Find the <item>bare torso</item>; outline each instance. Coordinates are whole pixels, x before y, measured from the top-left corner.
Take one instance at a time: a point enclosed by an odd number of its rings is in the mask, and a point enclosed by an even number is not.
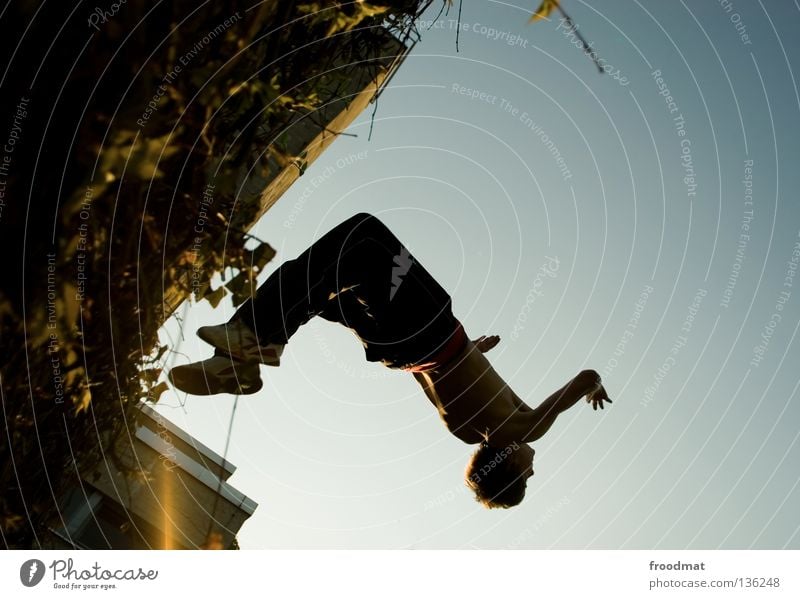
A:
[[[437,409],[442,419],[450,432],[465,443],[474,444],[490,440],[493,432],[497,431],[517,413],[532,410],[511,389],[493,368],[483,354],[472,341],[468,341],[463,351],[446,365],[438,369],[414,374],[426,395]]]

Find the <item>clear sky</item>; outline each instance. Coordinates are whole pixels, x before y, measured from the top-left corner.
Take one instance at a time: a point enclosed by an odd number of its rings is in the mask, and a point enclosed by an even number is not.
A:
[[[797,334],[800,323],[800,275],[793,277],[800,252],[800,207],[797,203],[800,111],[797,83],[799,6],[790,1],[563,1],[610,73],[601,75],[555,20],[527,25],[534,2],[464,1],[458,53],[454,9],[425,34],[380,98],[372,140],[368,141],[370,109],[329,148],[253,230],[279,252],[265,275],[355,212],[368,211],[382,219],[453,296],[453,309],[471,337],[498,333],[503,340],[487,357],[520,397],[535,405],[585,367],[600,371],[614,404],[600,413],[581,403],[563,415],[539,443],[526,500],[514,510],[485,510],[462,483],[471,448],[449,434],[412,376],[364,361],[363,349],[349,330],[316,318],[294,335],[278,369],[263,367],[264,389],[239,399],[227,458],[238,467],[230,482],[260,504],[238,535],[242,548],[800,548],[800,382]],[[222,454],[234,397],[192,398],[170,391],[162,396],[159,411]],[[173,346],[192,360],[211,356],[211,349],[193,336],[196,327],[228,320],[232,307],[198,304],[186,312],[184,341]],[[176,339],[176,322],[171,321],[162,337]]]

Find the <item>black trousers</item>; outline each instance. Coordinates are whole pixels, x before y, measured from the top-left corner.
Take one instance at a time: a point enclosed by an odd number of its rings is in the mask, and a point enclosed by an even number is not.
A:
[[[427,361],[443,348],[458,324],[452,313],[450,296],[379,219],[367,213],[359,213],[329,231],[295,259],[284,262],[258,289],[256,295],[241,306],[232,319],[239,319],[254,331],[262,344],[273,343],[286,344],[299,327],[315,316],[338,322],[354,331],[364,345],[367,361],[379,361],[392,368],[403,368]]]

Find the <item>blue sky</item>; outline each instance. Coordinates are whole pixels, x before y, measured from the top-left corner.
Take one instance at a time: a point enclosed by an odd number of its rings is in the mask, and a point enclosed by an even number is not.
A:
[[[565,6],[612,73],[601,76],[555,20],[527,25],[532,3],[464,2],[458,53],[454,10],[425,33],[380,99],[371,142],[368,111],[321,157],[253,230],[279,251],[266,275],[351,214],[365,210],[379,216],[453,296],[454,311],[470,335],[499,334],[503,340],[488,357],[520,397],[534,405],[585,367],[598,369],[615,404],[599,414],[582,404],[563,415],[539,443],[527,499],[516,510],[484,510],[463,486],[463,470],[472,448],[450,436],[411,376],[365,362],[359,342],[343,327],[316,318],[293,337],[278,368],[263,368],[264,390],[239,399],[228,458],[239,468],[230,481],[261,505],[239,533],[242,548],[800,548],[798,357],[800,278],[794,278],[800,239],[800,209],[796,201],[800,100],[795,79],[800,8],[793,2],[565,2]],[[162,396],[159,411],[222,453],[234,398],[189,398],[170,392]],[[228,320],[232,307],[197,304],[186,311],[185,338],[176,349],[195,360],[212,352],[192,335],[198,326]],[[165,327],[163,339],[177,338],[174,320]]]

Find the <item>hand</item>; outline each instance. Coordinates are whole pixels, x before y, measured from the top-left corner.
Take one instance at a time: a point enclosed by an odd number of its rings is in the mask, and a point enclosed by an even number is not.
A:
[[[473,341],[474,345],[483,353],[487,352],[496,346],[500,342],[500,337],[496,335],[487,336],[483,335],[477,339]]]
[[[604,402],[613,403],[611,399],[608,398],[608,395],[602,384],[598,383],[596,389],[586,394],[586,399],[587,403],[591,403],[596,411],[599,404],[600,409],[604,409]]]

